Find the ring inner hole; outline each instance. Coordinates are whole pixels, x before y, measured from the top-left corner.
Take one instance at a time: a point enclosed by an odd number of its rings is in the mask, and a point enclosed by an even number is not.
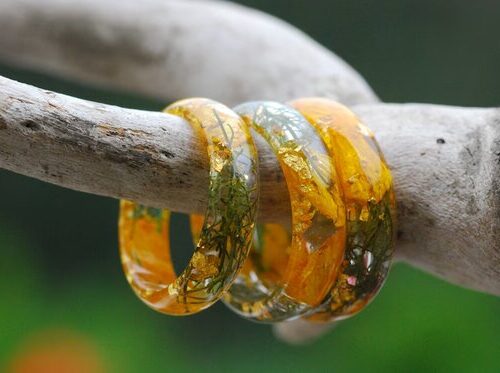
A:
[[[171,213],[170,237],[171,257],[176,274],[180,275],[187,266],[194,252],[194,245],[192,241],[191,231],[190,230],[189,215],[180,213]]]

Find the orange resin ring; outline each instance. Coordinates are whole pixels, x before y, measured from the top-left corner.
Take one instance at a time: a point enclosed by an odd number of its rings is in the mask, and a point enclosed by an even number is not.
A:
[[[395,225],[395,200],[391,174],[372,132],[358,120],[354,114],[344,106],[330,100],[317,98],[303,98],[289,104],[301,113],[316,129],[320,134],[334,159],[341,184],[347,214],[347,235],[345,255],[335,283],[323,304],[313,312],[309,319],[323,321],[345,318],[361,310],[378,292],[386,278],[393,252]]]
[[[258,321],[273,322],[297,317],[320,305],[327,295],[335,280],[344,255],[346,225],[345,208],[342,201],[336,170],[325,145],[318,134],[302,115],[292,108],[273,102],[249,102],[233,109],[268,142],[278,159],[287,183],[290,196],[292,215],[291,235],[284,227],[274,224],[266,224],[258,228],[259,238],[237,280],[225,295],[223,301],[231,308],[244,317]]]
[[[193,314],[206,308],[218,300],[231,284],[247,257],[253,236],[258,195],[258,171],[256,150],[247,126],[239,116],[223,105],[207,99],[188,99],[173,104],[164,110],[168,113],[177,115],[187,120],[206,139],[210,165],[210,179],[208,205],[205,216],[197,218],[200,232],[195,251],[188,265],[180,275],[176,276],[170,254],[169,226],[170,212],[165,209],[149,208],[130,201],[121,201],[119,225],[120,248],[123,267],[128,281],[140,299],[157,311],[172,315]]]

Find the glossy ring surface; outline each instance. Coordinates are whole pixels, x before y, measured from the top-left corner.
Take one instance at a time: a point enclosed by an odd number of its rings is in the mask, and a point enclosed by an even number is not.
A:
[[[347,236],[345,254],[336,281],[329,294],[321,306],[314,310],[309,320],[328,321],[347,317],[359,311],[376,295],[386,279],[393,252],[396,219],[395,214],[395,199],[391,173],[372,132],[346,107],[328,99],[316,98],[306,98],[293,101],[289,104],[299,111],[316,129],[320,134],[335,161],[345,204],[347,220]]]
[[[193,314],[206,308],[218,300],[229,287],[246,259],[253,237],[258,196],[258,168],[256,150],[248,128],[240,117],[224,105],[208,99],[187,99],[173,104],[166,108],[165,112],[179,116],[187,120],[200,135],[207,140],[207,147],[210,164],[208,206],[204,216],[196,218],[199,234],[194,253],[187,266],[180,275],[176,276],[170,254],[169,224],[170,212],[165,209],[149,208],[130,201],[121,201],[119,225],[120,248],[123,267],[129,283],[141,300],[157,311],[172,315]]]
[[[288,187],[292,213],[290,230],[275,224],[266,224],[258,227],[258,238],[242,271],[223,299],[228,306],[246,318],[266,322],[274,322],[297,317],[321,304],[334,282],[339,267],[342,263],[346,229],[345,224],[346,218],[335,168],[323,141],[314,129],[300,113],[290,107],[274,102],[248,102],[232,109],[237,113],[265,139],[277,157]]]

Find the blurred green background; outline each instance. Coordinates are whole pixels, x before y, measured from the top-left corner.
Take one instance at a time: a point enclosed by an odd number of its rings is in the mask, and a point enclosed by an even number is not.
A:
[[[61,331],[86,344],[105,369],[114,372],[140,372],[204,370],[209,371],[321,371],[350,372],[367,371],[500,372],[500,299],[455,287],[402,264],[396,265],[379,297],[363,312],[311,345],[296,347],[286,345],[273,338],[271,328],[244,321],[219,304],[200,314],[187,318],[170,318],[149,310],[133,295],[122,274],[118,254],[116,225],[117,201],[70,191],[0,170],[0,251],[0,371],[17,361],[27,360],[40,344],[54,342],[58,337],[37,337]],[[493,0],[472,1],[462,0],[338,0],[332,1],[246,0],[240,2],[269,12],[294,24],[342,56],[364,76],[384,101],[407,102],[427,102],[469,106],[500,106],[500,2]],[[97,90],[0,65],[0,74],[45,88],[93,100],[132,107],[158,110],[166,104],[127,95]],[[177,218],[176,227],[180,232],[175,240],[178,245],[190,245],[185,220]]]

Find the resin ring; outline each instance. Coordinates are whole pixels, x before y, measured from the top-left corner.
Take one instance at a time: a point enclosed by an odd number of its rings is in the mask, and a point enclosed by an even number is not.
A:
[[[346,216],[335,167],[321,138],[303,116],[295,110],[284,105],[272,102],[252,102],[237,106],[234,110],[267,141],[279,160],[289,191],[292,211],[291,226],[291,236],[289,240],[285,229],[276,225],[263,225],[258,229],[260,236],[256,243],[244,268],[233,285],[223,298],[224,302],[237,312],[247,318],[269,322],[280,321],[297,317],[321,304],[331,288],[344,256]]]
[[[239,116],[223,105],[207,99],[187,99],[173,104],[164,110],[168,113],[177,115],[185,119],[206,138],[210,163],[208,203],[195,251],[189,263],[180,276],[176,276],[170,254],[169,230],[170,212],[164,209],[150,208],[128,201],[121,201],[119,229],[121,257],[126,277],[139,298],[155,310],[172,315],[192,314],[206,308],[218,300],[231,284],[247,257],[253,237],[258,194],[258,182],[256,150],[247,126]]]
[[[361,310],[378,292],[386,278],[393,252],[395,225],[395,200],[391,174],[372,132],[358,120],[354,114],[344,106],[330,100],[317,98],[306,98],[291,102],[290,105],[299,111],[316,129],[320,134],[334,159],[341,184],[347,214],[347,237],[345,255],[335,283],[328,297],[309,319],[313,320],[326,321],[344,318]]]

